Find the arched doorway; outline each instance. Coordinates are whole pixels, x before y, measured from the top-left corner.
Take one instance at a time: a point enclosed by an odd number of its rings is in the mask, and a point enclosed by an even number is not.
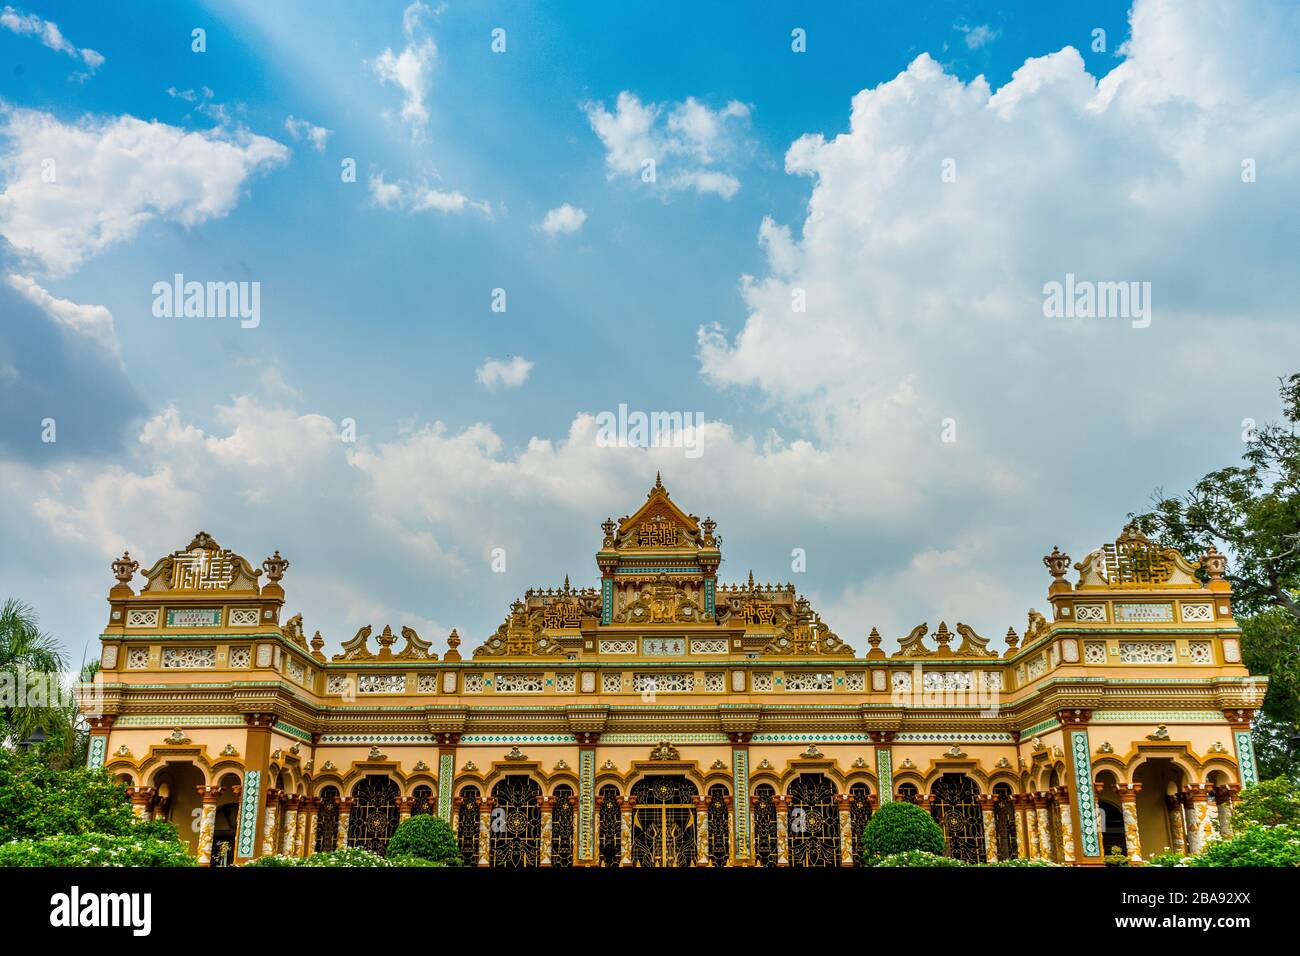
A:
[[[993,808],[995,828],[997,858],[1002,861],[1015,859],[1018,854],[1018,828],[1017,814],[1011,785],[1005,783],[998,783],[993,786],[994,803]]]
[[[431,786],[423,784],[415,787],[412,793],[413,802],[411,811],[411,815],[432,814],[433,810],[433,790]]]
[[[849,791],[850,807],[850,829],[854,861],[856,866],[865,866],[865,861],[861,846],[863,833],[872,815],[872,808],[869,787],[864,783],[851,784]]]
[[[461,791],[457,813],[457,836],[463,864],[467,866],[476,866],[478,862],[480,841],[480,792],[475,786],[467,786]]]
[[[337,848],[340,807],[340,792],[336,786],[325,786],[320,793],[321,801],[317,816],[316,833],[314,852],[318,853],[332,851]]]
[[[762,866],[776,866],[778,862],[777,827],[774,788],[768,784],[761,784],[755,789],[751,802],[751,823],[754,845],[755,864]]]
[[[727,789],[723,784],[715,784],[709,788],[707,799],[708,855],[711,865],[718,867],[724,867],[728,865],[730,857],[730,808]]]
[[[632,789],[632,795],[636,801],[633,812],[631,853],[633,865],[643,867],[675,867],[691,866],[695,861],[697,850],[696,811],[695,802],[699,791],[684,776],[652,776],[637,782]]]
[[[1141,785],[1136,795],[1136,808],[1141,856],[1146,859],[1176,847],[1178,841],[1174,831],[1179,829],[1184,846],[1188,846],[1188,813],[1180,798],[1186,787],[1187,777],[1181,767],[1170,758],[1153,758],[1143,762],[1133,772],[1133,782]]]
[[[157,791],[157,807],[154,818],[168,821],[174,825],[181,840],[186,843],[190,854],[197,854],[199,832],[201,827],[202,802],[197,789],[205,785],[205,778],[201,771],[191,763],[167,763],[153,778],[152,785]]]
[[[399,791],[397,783],[385,775],[369,775],[357,784],[353,792],[353,804],[349,818],[348,835],[348,846],[366,849],[381,855],[385,855],[388,842],[396,828],[399,815],[397,801]]]
[[[618,867],[621,861],[621,811],[617,789],[612,785],[604,785],[597,796],[599,828],[599,847],[600,865],[608,867]]]
[[[962,773],[944,773],[931,788],[931,814],[944,832],[945,844],[944,855],[970,863],[985,863],[985,845],[981,809],[978,802],[978,787],[972,779]]]
[[[232,864],[236,842],[238,822],[238,807],[240,780],[238,774],[228,773],[221,778],[219,784],[221,788],[215,813],[211,859],[211,866],[216,867],[228,866]]]
[[[818,773],[800,774],[790,785],[787,794],[790,802],[787,825],[790,866],[795,867],[834,867],[840,865],[841,834],[833,784],[825,775]]]
[[[540,866],[541,852],[541,815],[539,802],[541,795],[540,785],[526,774],[507,775],[492,788],[492,807],[489,824],[489,865],[515,868]]]
[[[567,785],[560,785],[555,788],[553,795],[551,841],[551,865],[557,867],[571,867],[573,863],[574,830],[575,824],[574,809],[576,801],[573,789]]]

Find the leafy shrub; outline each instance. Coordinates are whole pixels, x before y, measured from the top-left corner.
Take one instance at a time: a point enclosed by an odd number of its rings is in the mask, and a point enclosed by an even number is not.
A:
[[[44,764],[38,755],[0,749],[0,844],[13,840],[71,834],[142,835],[122,785],[102,769],[75,767],[56,769]]]
[[[883,805],[872,815],[861,836],[861,847],[866,861],[873,865],[879,858],[910,851],[921,851],[937,855],[945,849],[942,830],[927,811],[913,804],[895,801]]]
[[[1025,858],[1017,858],[1019,857],[1006,860],[1001,860],[995,863],[986,865],[994,867],[1010,867],[1014,868],[1029,867],[1059,867],[1062,865],[1049,860],[1039,859],[1032,860]]]
[[[451,863],[431,861],[419,857],[409,856],[393,857],[389,856],[389,862],[391,866],[408,868],[413,867],[443,867],[460,865],[457,863]]]
[[[921,850],[909,850],[895,853],[876,858],[871,865],[879,867],[964,867],[969,865],[956,859]]]
[[[1126,867],[1131,865],[1131,862],[1127,856],[1120,848],[1115,846],[1107,853],[1103,859],[1104,865],[1108,867]]]
[[[12,840],[0,846],[0,867],[92,867],[115,866],[150,867],[188,867],[196,864],[179,839],[163,840],[147,835],[120,836],[110,834],[81,833]]]
[[[411,817],[401,822],[388,844],[387,853],[390,858],[409,857],[450,866],[458,866],[462,859],[455,835],[450,825],[443,819],[427,814],[419,814]]]
[[[1150,860],[1146,861],[1146,866],[1165,867],[1178,867],[1187,865],[1190,858],[1171,850],[1154,856]]]
[[[1284,777],[1277,777],[1245,788],[1241,792],[1232,814],[1235,828],[1243,828],[1252,823],[1268,826],[1275,826],[1280,824],[1300,825],[1300,790],[1294,782]]]
[[[1192,867],[1300,867],[1300,826],[1290,825],[1267,826],[1251,825],[1229,840],[1214,842],[1201,853],[1186,860],[1186,865]]]
[[[305,867],[388,867],[396,864],[371,851],[356,847],[348,847],[316,854],[304,860],[299,861],[297,865]]]
[[[279,854],[269,854],[243,864],[245,866],[270,868],[281,867],[295,867],[300,865],[301,861],[296,858]]]

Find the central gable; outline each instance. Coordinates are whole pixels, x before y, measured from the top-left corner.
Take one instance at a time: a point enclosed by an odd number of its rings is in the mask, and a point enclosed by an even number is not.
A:
[[[620,519],[612,547],[619,551],[671,550],[697,550],[701,545],[700,521],[696,516],[685,513],[672,500],[657,473],[655,486],[648,493],[646,502],[632,515]]]

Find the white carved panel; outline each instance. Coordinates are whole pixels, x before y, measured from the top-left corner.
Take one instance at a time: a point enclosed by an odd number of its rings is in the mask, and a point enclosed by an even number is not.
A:
[[[542,674],[496,674],[496,691],[502,693],[542,693],[544,688],[544,679]]]
[[[892,689],[897,692],[910,692],[912,689],[911,673],[907,671],[894,671],[892,675]]]
[[[593,693],[595,690],[595,673],[588,671],[581,674],[581,689],[583,693]]]
[[[1190,662],[1198,664],[1208,664],[1213,662],[1211,641],[1206,640],[1201,641],[1190,641],[1188,646]]]
[[[751,677],[751,681],[752,691],[756,693],[769,692],[773,690],[773,676],[771,672],[756,672]]]
[[[327,679],[327,684],[326,691],[328,694],[351,695],[351,679],[346,675],[330,675]]]
[[[1141,604],[1114,604],[1115,621],[1120,622],[1133,622],[1137,623],[1152,622],[1169,622],[1173,620],[1173,609],[1172,604],[1139,603]]]
[[[971,690],[973,686],[972,671],[928,671],[923,674],[923,685],[925,690]]]
[[[105,670],[116,669],[118,662],[118,645],[104,645],[101,657],[101,668]]]
[[[1045,659],[1041,654],[1028,661],[1027,675],[1029,680],[1033,680],[1042,676],[1046,671],[1046,663]]]
[[[1209,603],[1182,603],[1181,608],[1183,622],[1207,622],[1213,620],[1213,606]]]
[[[128,649],[127,660],[127,667],[130,669],[143,669],[149,667],[149,649],[146,647],[132,647]]]
[[[127,611],[126,628],[137,628],[158,627],[160,608],[151,609],[132,609]]]
[[[443,693],[450,694],[455,693],[456,689],[456,674],[453,672],[448,672],[443,675]]]
[[[424,673],[418,675],[417,682],[417,692],[423,694],[435,694],[437,691],[437,675],[432,673]]]
[[[790,691],[832,691],[834,687],[834,680],[832,672],[785,672],[785,690]]]
[[[865,681],[865,672],[847,672],[844,679],[846,691],[851,692],[864,692],[866,688]]]
[[[744,671],[740,670],[734,670],[731,674],[731,688],[734,693],[743,693],[746,689],[746,675]]]
[[[1084,642],[1084,658],[1086,663],[1091,664],[1106,664],[1107,660],[1106,645],[1104,642]]]
[[[286,674],[293,680],[301,684],[305,682],[306,675],[304,665],[300,662],[293,658],[286,658],[285,665]]]
[[[1143,663],[1175,663],[1175,646],[1173,641],[1120,641],[1119,646],[1121,662],[1126,664]]]
[[[638,693],[691,692],[694,688],[694,675],[690,673],[676,672],[666,673],[636,673],[633,677],[633,690]]]
[[[1239,663],[1241,659],[1240,646],[1239,641],[1234,638],[1225,638],[1222,642],[1222,646],[1224,661],[1228,663]]]
[[[484,675],[480,673],[466,673],[463,677],[463,691],[467,694],[473,694],[482,693],[485,685],[484,680]]]
[[[258,626],[258,613],[256,608],[232,608],[229,612],[229,624],[236,627],[245,626]]]
[[[1061,655],[1063,660],[1067,663],[1077,663],[1079,659],[1079,652],[1077,640],[1070,638],[1061,640]]]
[[[358,677],[358,692],[362,694],[404,693],[406,688],[406,675],[400,674],[363,674]]]
[[[693,638],[690,645],[691,653],[699,655],[726,654],[728,650],[728,640],[724,638]]]
[[[168,647],[163,649],[162,660],[162,666],[166,669],[181,669],[210,668],[216,666],[215,649],[211,647],[193,648],[176,648]]]
[[[618,672],[606,672],[601,674],[602,680],[602,693],[617,693],[621,692],[622,686],[622,675]]]
[[[726,685],[724,672],[712,672],[704,674],[704,690],[709,693],[724,693]]]
[[[576,675],[572,672],[558,673],[555,679],[555,684],[557,693],[574,693],[576,686]]]
[[[256,660],[258,667],[266,667],[271,666],[272,658],[272,646],[268,644],[258,645]]]
[[[602,654],[622,654],[633,655],[637,653],[637,642],[635,638],[627,639],[613,639],[601,640],[599,643],[599,652]]]
[[[1099,604],[1094,605],[1075,605],[1075,620],[1082,623],[1104,623],[1106,620],[1105,605]]]
[[[876,692],[884,692],[887,688],[887,672],[880,670],[874,670],[872,673],[872,690]]]

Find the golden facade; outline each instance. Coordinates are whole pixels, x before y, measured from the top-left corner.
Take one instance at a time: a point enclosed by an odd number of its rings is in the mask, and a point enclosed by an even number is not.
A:
[[[917,626],[887,655],[874,628],[862,654],[836,635],[791,584],[719,583],[720,545],[715,522],[683,512],[658,479],[639,511],[602,524],[598,586],[530,589],[467,658],[455,630],[441,659],[412,628],[364,627],[328,659],[319,631],[309,640],[300,614],[282,621],[288,561],[275,554],[258,569],[202,532],[187,547],[155,562],[134,591],[138,562],[119,558],[102,649],[102,701],[93,716],[90,761],[126,781],[138,814],[174,820],[203,863],[238,863],[269,853],[305,855],[346,845],[383,849],[397,822],[413,813],[435,813],[452,823],[467,864],[483,866],[855,866],[856,836],[882,801],[907,800],[928,807],[944,829],[949,853],[976,863],[1019,856],[1094,865],[1116,847],[1135,861],[1170,848],[1193,850],[1231,830],[1234,795],[1256,777],[1249,725],[1267,684],[1245,670],[1222,556],[1212,551],[1195,564],[1129,529],[1076,564],[1056,548],[1046,558],[1048,615],[1030,610],[1024,635],[1008,630],[1002,651],[965,623]]]

